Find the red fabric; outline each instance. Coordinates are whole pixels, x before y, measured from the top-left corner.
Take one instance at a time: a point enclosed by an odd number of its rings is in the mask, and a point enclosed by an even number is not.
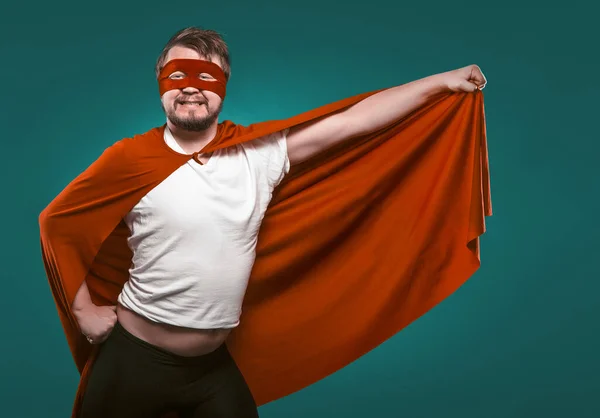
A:
[[[161,71],[158,78],[159,92],[161,96],[167,91],[175,89],[183,89],[187,87],[194,87],[200,90],[207,90],[213,92],[218,95],[223,99],[225,98],[227,80],[225,75],[221,68],[216,64],[209,61],[194,59],[175,59],[168,62]],[[216,80],[203,80],[198,77],[205,72],[210,75]],[[171,79],[170,77],[174,72],[179,72],[183,73],[181,78]]]
[[[227,342],[259,405],[272,401],[304,388],[349,364],[417,319],[460,287],[480,266],[479,237],[485,232],[485,217],[492,214],[482,91],[466,94],[449,94],[381,131],[340,144],[294,168],[277,190],[262,223],[255,261],[239,326]],[[90,366],[98,349],[83,338],[70,308],[78,288],[86,279],[95,304],[114,304],[128,276],[131,254],[126,243],[128,231],[121,219],[149,191],[190,158],[171,151],[162,138],[164,126],[116,143],[62,191],[40,216],[42,254],[50,285],[75,363],[82,374],[72,417],[77,417]],[[371,92],[332,103],[284,120],[265,122],[243,127],[227,121],[220,124],[217,136],[202,152],[206,152],[257,138],[338,111],[377,92]]]

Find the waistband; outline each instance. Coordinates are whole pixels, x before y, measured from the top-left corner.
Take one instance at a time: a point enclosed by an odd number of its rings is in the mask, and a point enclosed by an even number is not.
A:
[[[217,362],[231,357],[229,353],[225,342],[212,352],[196,356],[183,356],[172,352],[143,340],[132,334],[128,331],[117,321],[113,329],[112,333],[116,333],[119,336],[126,339],[163,360],[172,364],[189,365],[213,365]]]

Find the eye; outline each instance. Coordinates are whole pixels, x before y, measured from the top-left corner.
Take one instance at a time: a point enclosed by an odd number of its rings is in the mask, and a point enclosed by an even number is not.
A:
[[[185,74],[181,72],[175,72],[170,75],[169,78],[174,80],[181,79],[185,77]]]
[[[201,73],[198,77],[204,80],[210,81],[215,80],[210,74],[206,73]]]

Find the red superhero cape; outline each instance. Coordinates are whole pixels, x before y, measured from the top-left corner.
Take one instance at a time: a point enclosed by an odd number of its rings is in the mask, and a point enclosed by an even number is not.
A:
[[[435,306],[462,285],[480,267],[479,238],[485,231],[485,216],[491,215],[491,206],[483,95],[480,91],[474,93],[448,94],[383,130],[342,143],[295,167],[276,191],[261,226],[255,264],[244,302],[241,323],[227,342],[259,405],[289,395],[329,375],[367,353]],[[67,340],[81,377],[72,416],[77,417],[89,371],[98,350],[82,336],[70,308],[78,288],[85,279],[95,304],[114,304],[127,278],[132,256],[126,242],[129,231],[121,220],[140,199],[191,157],[173,152],[163,141],[164,125],[140,135],[118,141],[63,190],[40,215],[41,245],[44,264]],[[244,127],[228,121],[220,123],[217,137],[201,152],[208,152],[269,134],[341,110],[377,92],[371,92],[331,103],[284,120],[263,122]]]

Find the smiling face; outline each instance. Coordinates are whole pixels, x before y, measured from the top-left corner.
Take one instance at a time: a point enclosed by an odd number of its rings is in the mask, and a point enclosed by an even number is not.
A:
[[[161,97],[162,107],[167,117],[167,123],[173,127],[189,131],[197,132],[206,130],[214,124],[218,123],[218,117],[222,109],[223,101],[219,95],[211,91],[189,86],[181,89],[173,89],[165,92]],[[194,50],[181,46],[175,46],[168,51],[165,63],[177,59],[193,59],[210,61],[222,68],[222,64],[218,57],[204,57]],[[180,71],[175,71],[168,75],[171,80],[177,80],[186,76]],[[215,81],[214,77],[206,72],[198,75],[202,81]]]

